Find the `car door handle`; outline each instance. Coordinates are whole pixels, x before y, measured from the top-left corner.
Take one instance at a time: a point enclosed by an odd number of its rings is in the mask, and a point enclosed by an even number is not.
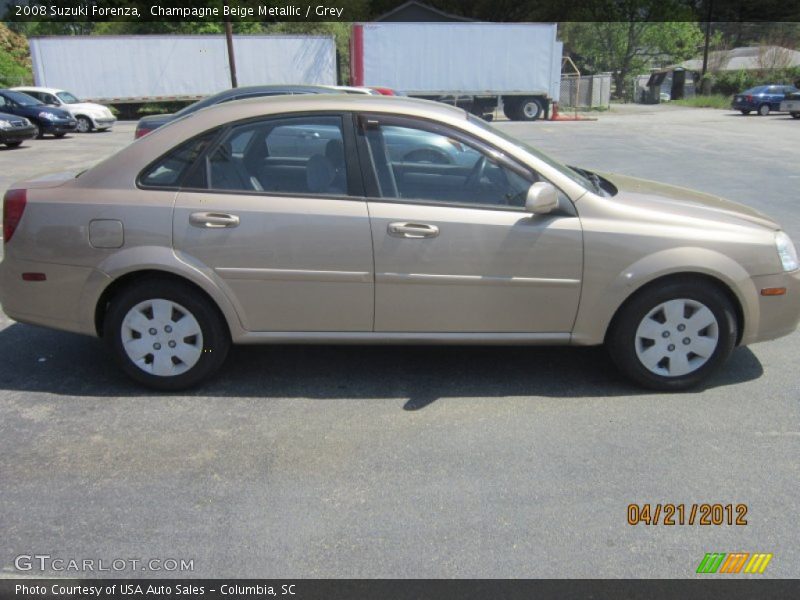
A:
[[[394,223],[390,223],[387,228],[389,235],[396,237],[400,237],[412,239],[430,238],[438,236],[439,232],[439,228],[433,225],[419,223],[399,222]]]
[[[239,226],[239,216],[222,213],[201,212],[191,213],[189,220],[192,226],[204,228],[229,228]]]

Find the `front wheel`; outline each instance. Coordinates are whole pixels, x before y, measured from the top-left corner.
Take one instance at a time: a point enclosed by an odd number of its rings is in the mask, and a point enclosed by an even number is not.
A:
[[[230,336],[223,319],[216,308],[206,297],[187,285],[172,281],[159,279],[149,279],[129,286],[112,298],[104,323],[104,336],[122,370],[138,383],[160,390],[179,390],[194,386],[215,373],[223,364],[230,346]]]
[[[80,116],[76,119],[77,121],[77,125],[76,130],[80,133],[87,133],[91,132],[92,128],[93,128],[91,120],[84,116]]]
[[[36,139],[42,139],[44,135],[44,132],[42,126],[38,123],[34,121],[31,121],[33,126],[34,126]]]
[[[726,360],[734,348],[737,337],[737,322],[733,305],[723,292],[706,282],[687,280],[671,282],[644,290],[628,301],[615,318],[607,339],[607,346],[613,360],[623,374],[644,387],[662,391],[681,391],[695,386],[705,379]]]

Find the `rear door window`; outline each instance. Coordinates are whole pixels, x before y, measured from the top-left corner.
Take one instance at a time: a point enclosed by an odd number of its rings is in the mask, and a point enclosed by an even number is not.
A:
[[[267,119],[243,124],[231,129],[207,156],[205,168],[209,189],[313,195],[343,195],[349,192],[342,120],[341,116],[309,115],[298,117]]]

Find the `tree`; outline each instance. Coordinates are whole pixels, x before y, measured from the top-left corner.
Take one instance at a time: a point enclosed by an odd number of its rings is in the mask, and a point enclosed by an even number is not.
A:
[[[640,20],[630,20],[626,22],[588,22],[563,24],[561,36],[565,43],[565,50],[575,55],[579,68],[592,72],[612,72],[615,84],[615,97],[627,98],[630,87],[627,83],[631,75],[642,72],[656,60],[669,64],[673,64],[694,56],[703,39],[703,33],[696,22],[652,22]]]

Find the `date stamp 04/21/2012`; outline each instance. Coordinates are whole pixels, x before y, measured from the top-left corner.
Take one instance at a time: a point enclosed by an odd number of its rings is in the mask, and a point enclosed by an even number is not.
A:
[[[645,503],[643,504],[629,504],[627,508],[627,521],[629,525],[643,524],[648,525],[662,525],[666,526],[685,525],[715,526],[728,525],[744,526],[748,524],[747,518],[748,508],[746,504],[697,503],[687,504],[658,503],[658,504]]]

